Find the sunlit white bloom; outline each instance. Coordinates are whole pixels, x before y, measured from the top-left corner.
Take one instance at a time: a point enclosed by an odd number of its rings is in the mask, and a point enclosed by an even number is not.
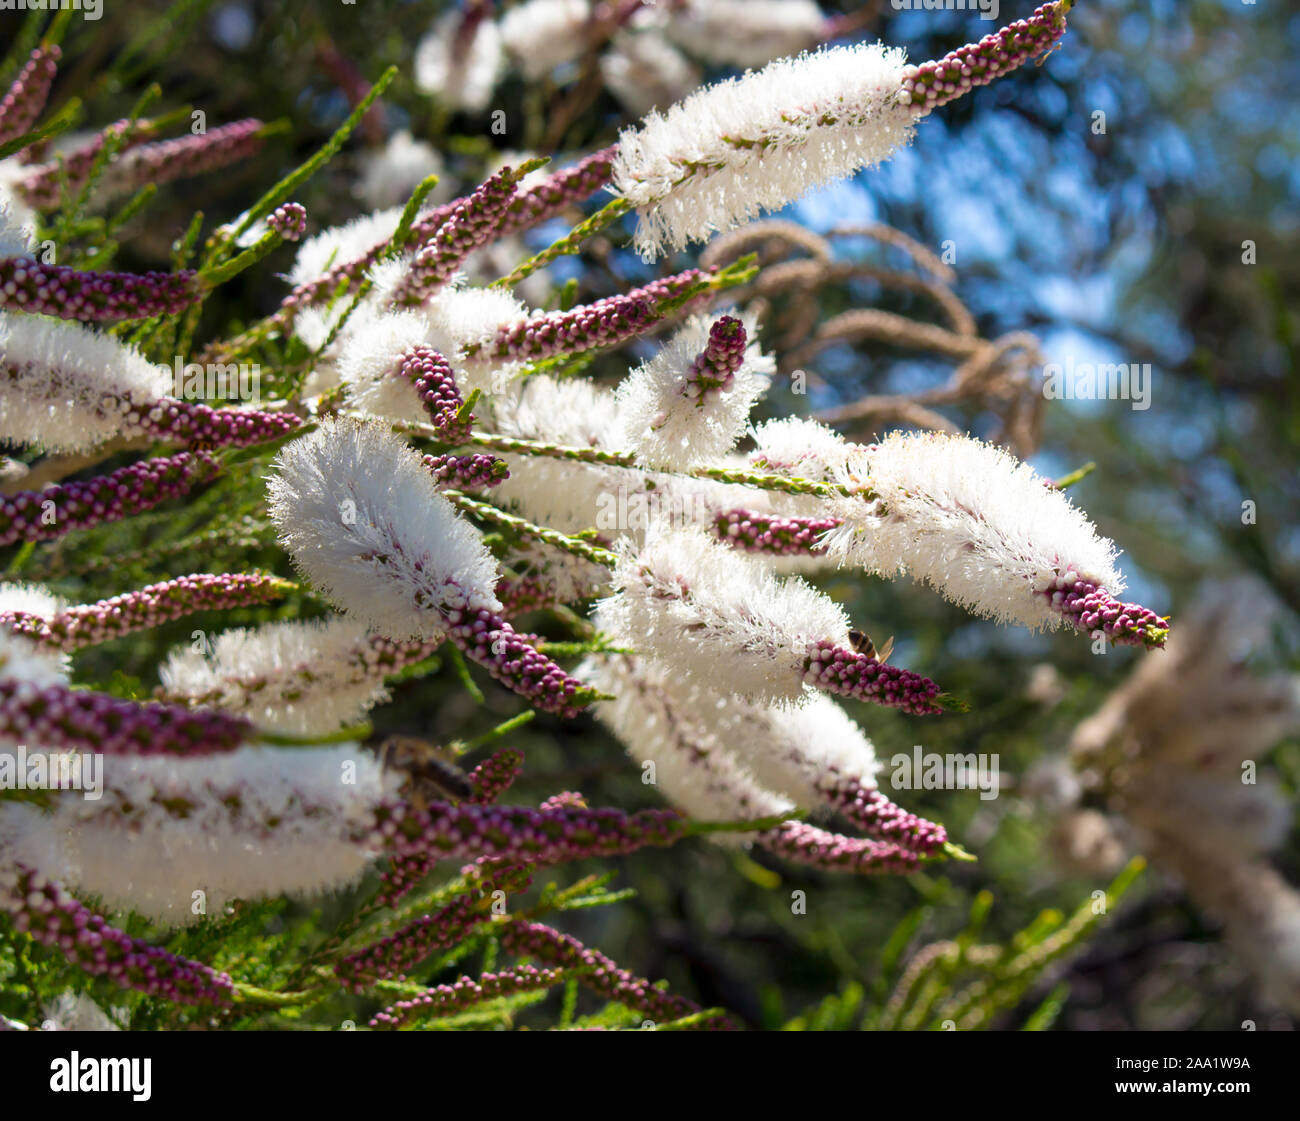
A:
[[[690,394],[694,363],[710,342],[710,330],[723,312],[693,316],[652,358],[630,374],[618,387],[616,398],[620,426],[620,446],[631,451],[646,465],[679,470],[713,462],[731,450],[744,432],[753,406],[768,389],[776,361],[763,353],[756,340],[756,318],[751,312],[740,316],[748,342],[731,386],[699,395]]]
[[[668,25],[669,33],[678,44],[701,59],[744,69],[761,66],[772,59],[801,52],[814,46],[824,35],[825,16],[812,0],[689,0],[681,11],[675,11]]]
[[[0,583],[0,615],[10,612],[34,616],[46,620],[51,619],[67,606],[66,602],[40,585],[24,583]],[[44,646],[37,646],[24,638],[15,636],[18,653],[14,664],[38,662],[49,670],[48,684],[66,679],[71,663],[70,654]],[[15,675],[11,668],[0,666],[0,677]],[[0,631],[4,631],[3,623],[0,623]]]
[[[817,421],[798,417],[785,417],[761,423],[750,433],[757,448],[748,456],[750,467],[764,472],[820,482],[831,482],[837,477],[852,447],[842,436]]]
[[[281,542],[313,585],[335,605],[388,637],[432,636],[443,632],[447,613],[479,608],[500,611],[494,592],[498,566],[475,530],[437,490],[418,453],[385,427],[327,418],[316,431],[285,446],[268,483],[270,513],[278,528]]]
[[[619,593],[602,603],[602,617],[614,642],[670,664],[688,681],[725,688],[758,702],[795,701],[804,697],[804,669],[822,641],[847,646],[849,626],[844,611],[828,597],[797,577],[777,578],[759,561],[721,545],[699,527],[669,528],[652,526],[641,549],[623,546],[612,580]]]
[[[507,10],[500,22],[501,41],[515,64],[527,79],[539,79],[554,69],[581,56],[586,47],[586,34],[591,17],[591,7],[587,0],[525,0]]]
[[[339,376],[348,387],[348,398],[365,413],[397,422],[422,423],[429,419],[411,381],[401,376],[399,370],[403,357],[415,347],[426,343],[428,327],[424,317],[409,311],[388,311],[368,316],[347,332],[338,359]]]
[[[321,621],[279,621],[255,628],[224,631],[208,644],[176,648],[159,668],[160,679],[169,700],[182,700],[247,716],[264,729],[308,735],[325,734],[359,721],[371,708],[387,699],[383,669],[368,642],[365,625],[343,616]]]
[[[787,813],[795,807],[792,802],[768,790],[699,722],[691,687],[683,687],[671,667],[642,658],[594,656],[583,662],[576,672],[579,677],[615,699],[594,706],[596,716],[625,746],[629,756],[647,775],[653,764],[653,785],[684,814],[698,820],[745,820]],[[745,844],[745,834],[723,834],[713,838]]]
[[[13,171],[13,177],[31,171],[13,159],[0,161],[0,258],[19,257],[30,257],[35,250],[36,220],[35,212],[25,205],[5,184],[5,170]]]
[[[436,97],[453,107],[471,111],[480,111],[487,106],[503,66],[504,59],[500,30],[495,22],[452,9],[440,17],[417,45],[415,57],[415,82],[421,91]]]
[[[398,205],[356,217],[344,224],[326,229],[306,240],[299,247],[289,279],[292,284],[299,285],[318,280],[335,267],[358,259],[392,239],[400,222],[403,208]]]
[[[358,193],[368,206],[377,209],[403,205],[418,185],[434,173],[442,177],[444,166],[441,157],[428,142],[414,139],[409,130],[403,129],[391,135],[383,149],[377,153],[367,153],[362,164]],[[444,178],[438,184],[426,199],[431,203],[443,202],[451,198],[451,188]]]
[[[640,31],[633,33],[620,33],[600,58],[601,75],[606,86],[630,114],[640,117],[657,108],[666,108],[686,96],[700,84],[701,72],[662,35],[654,31]]]
[[[1056,577],[1071,570],[1117,595],[1123,588],[1113,543],[1102,537],[1070,499],[1031,468],[1004,451],[973,438],[934,433],[892,433],[878,444],[853,452],[844,467],[840,482],[865,492],[863,496],[845,499],[833,508],[846,522],[825,539],[830,556],[886,577],[907,573],[975,614],[1037,628],[1055,628],[1063,621],[1044,592]]]
[[[812,188],[882,161],[911,139],[915,114],[902,93],[906,57],[900,49],[864,44],[836,47],[773,62],[763,69],[701,89],[664,113],[651,112],[639,128],[623,132],[613,170],[613,187],[639,211],[636,246],[647,259],[745,223],[764,211],[780,209]]]
[[[81,451],[102,443],[123,431],[128,404],[147,404],[170,392],[172,385],[168,369],[149,362],[142,355],[109,335],[72,323],[42,317],[0,314],[0,439],[21,446],[38,445],[52,451]]]
[[[85,993],[75,993],[70,990],[61,994],[56,1000],[45,1006],[44,1011],[46,1019],[42,1026],[42,1031],[120,1031],[119,1025]]]
[[[378,801],[395,793],[396,776],[384,773],[375,757],[355,743],[326,748],[278,750],[255,746],[224,754],[191,758],[113,757],[105,760],[103,797],[93,801],[73,794],[58,798],[52,812],[33,817],[12,845],[12,857],[81,892],[101,898],[108,907],[135,911],[152,919],[180,925],[219,915],[230,901],[281,895],[313,895],[342,888],[355,881],[376,853],[358,840],[369,833]]]

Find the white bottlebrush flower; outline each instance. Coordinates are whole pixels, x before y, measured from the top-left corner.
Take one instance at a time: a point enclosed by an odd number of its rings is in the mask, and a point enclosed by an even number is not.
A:
[[[1113,543],[1099,535],[1083,513],[1038,473],[1003,450],[973,438],[934,433],[892,433],[878,444],[852,452],[840,481],[869,493],[834,503],[834,511],[846,521],[825,539],[831,557],[886,577],[907,573],[975,614],[1036,628],[1053,628],[1064,622],[1043,591],[1070,569],[1117,595],[1123,588]]]
[[[599,60],[602,77],[606,86],[630,114],[640,117],[655,109],[666,108],[685,97],[701,83],[701,72],[663,36],[654,30],[618,34]]]
[[[357,191],[364,202],[373,209],[403,206],[417,186],[432,174],[443,176],[444,164],[438,153],[427,142],[415,139],[409,130],[403,129],[394,133],[381,151],[364,155]],[[442,177],[426,200],[434,204],[446,201],[451,197],[450,184]]]
[[[630,758],[647,776],[652,774],[654,786],[685,815],[697,820],[747,820],[789,813],[794,803],[766,789],[745,768],[699,721],[691,688],[683,688],[670,668],[643,658],[595,656],[586,660],[575,672],[579,678],[617,699],[598,703],[594,709],[597,718],[624,744]],[[745,843],[749,838],[744,834],[714,834],[714,839]]]
[[[417,45],[414,62],[416,86],[423,92],[434,96],[454,108],[475,112],[486,109],[503,66],[504,58],[500,31],[495,21],[453,9],[441,16]]]
[[[750,467],[763,472],[820,482],[832,482],[839,475],[852,447],[844,438],[823,424],[807,418],[785,417],[763,422],[750,433],[756,446],[748,458]]]
[[[745,68],[758,67],[775,58],[796,54],[812,47],[824,37],[825,18],[819,7],[810,0],[689,0],[682,9],[674,11],[668,25],[669,34],[681,46],[694,55],[709,62]]]
[[[635,245],[647,259],[740,225],[764,211],[778,210],[813,187],[876,164],[911,140],[915,116],[902,91],[906,59],[902,50],[863,44],[836,47],[773,62],[761,70],[702,89],[663,113],[651,112],[640,127],[621,134],[613,170],[613,188],[640,213]]]
[[[778,579],[759,561],[718,543],[699,527],[672,528],[656,525],[648,531],[645,545],[639,550],[624,545],[612,581],[620,593],[602,603],[602,618],[614,643],[670,664],[686,681],[723,688],[758,702],[797,701],[805,695],[803,681],[806,664],[824,640],[839,646],[848,645],[848,620],[842,609],[824,594],[796,577]]]
[[[588,0],[525,0],[507,10],[500,22],[501,40],[513,63],[527,79],[536,80],[562,65],[581,57],[587,45],[586,36],[592,13]]]
[[[476,531],[435,488],[419,454],[383,426],[326,418],[319,429],[287,445],[275,462],[276,472],[268,481],[270,511],[282,543],[311,583],[336,606],[390,638],[429,637],[443,632],[447,613],[479,608],[500,611],[494,592],[498,567]]]
[[[323,230],[300,245],[288,279],[296,286],[321,279],[333,268],[358,259],[391,240],[400,222],[403,208],[397,205],[356,217],[344,224]]]
[[[55,452],[82,451],[99,445],[123,431],[127,405],[150,403],[171,390],[171,373],[110,336],[76,324],[40,317],[0,313],[0,439],[21,446],[39,446]]]
[[[99,897],[110,908],[135,911],[152,919],[175,924],[192,923],[204,915],[215,918],[230,901],[281,895],[313,895],[342,888],[357,880],[376,853],[359,839],[370,833],[376,804],[395,793],[397,777],[384,772],[375,757],[355,743],[326,748],[271,749],[254,745],[230,753],[191,758],[113,757],[105,760],[103,797],[95,801],[72,795],[60,797],[51,812],[35,816],[12,844],[13,858],[85,894]]]
[[[621,427],[620,446],[633,452],[644,465],[678,470],[715,462],[732,449],[745,430],[752,407],[767,390],[776,362],[762,351],[756,340],[756,319],[751,312],[738,317],[748,342],[727,388],[698,391],[695,363],[711,344],[711,331],[722,317],[736,319],[725,311],[694,316],[648,361],[631,373],[618,387],[616,401]]]
[[[399,375],[403,357],[414,348],[427,343],[428,325],[424,318],[414,312],[388,311],[367,315],[358,310],[361,320],[350,324],[341,342],[338,360],[338,373],[348,388],[348,398],[359,409],[367,414],[396,422],[427,423],[429,418],[411,381]]]
[[[85,993],[75,993],[68,989],[44,1008],[45,1021],[41,1029],[46,1031],[120,1031],[119,1025]]]
[[[251,629],[235,629],[218,634],[208,650],[205,643],[175,649],[158,670],[167,699],[214,707],[248,717],[260,726],[277,732],[310,735],[325,734],[358,721],[374,706],[387,699],[383,666],[379,664],[363,624],[342,616],[320,621],[279,621]]]

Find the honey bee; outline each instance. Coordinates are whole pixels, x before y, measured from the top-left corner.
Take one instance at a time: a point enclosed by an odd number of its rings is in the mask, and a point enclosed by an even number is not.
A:
[[[870,658],[874,658],[882,664],[888,661],[894,645],[894,635],[889,637],[878,652],[870,637],[864,632],[855,629],[849,631],[849,641],[852,649],[856,652]]]
[[[449,798],[465,800],[474,796],[474,788],[465,772],[455,765],[447,751],[426,740],[404,735],[393,735],[380,742],[376,752],[384,769],[402,772],[406,777],[402,788],[414,807],[422,809],[430,802]]]

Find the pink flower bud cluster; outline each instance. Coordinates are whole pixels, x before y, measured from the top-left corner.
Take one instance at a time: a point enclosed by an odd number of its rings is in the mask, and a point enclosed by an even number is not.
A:
[[[494,357],[533,360],[617,345],[639,334],[664,315],[660,306],[706,276],[701,270],[691,269],[625,293],[604,298],[566,311],[537,315],[522,321],[502,325],[487,345],[488,353]]]
[[[0,547],[24,540],[36,541],[51,540],[75,530],[112,522],[150,509],[184,493],[216,471],[216,464],[204,453],[181,452],[174,456],[146,459],[92,479],[51,486],[43,490],[0,496]]]
[[[530,956],[555,967],[583,971],[578,977],[579,982],[605,999],[621,1003],[654,1021],[666,1023],[697,1014],[703,1009],[685,998],[662,991],[647,980],[635,976],[598,951],[590,949],[571,936],[538,922],[513,921],[505,925],[500,937],[502,948],[518,956]],[[707,1030],[730,1030],[735,1026],[728,1018],[719,1016],[701,1021],[699,1026]]]
[[[398,376],[409,380],[413,383],[433,426],[446,443],[461,444],[470,434],[473,416],[459,416],[464,403],[453,370],[443,355],[431,347],[419,344],[404,355],[398,368]]]
[[[249,409],[217,409],[201,402],[172,398],[161,398],[146,404],[128,405],[125,428],[137,429],[166,442],[181,443],[194,447],[244,447],[276,440],[300,427],[302,420],[292,412],[272,412]]]
[[[423,461],[438,485],[459,489],[478,489],[496,486],[510,477],[506,461],[491,455],[475,453],[461,456],[445,455],[425,455]]]
[[[731,316],[722,316],[711,325],[707,346],[694,360],[683,387],[683,395],[695,401],[697,405],[703,405],[711,395],[729,390],[734,383],[736,373],[743,364],[747,342],[746,330],[741,320]]]
[[[215,711],[194,711],[180,705],[152,701],[134,702],[87,690],[75,690],[57,683],[41,686],[21,678],[0,679],[0,736],[15,742],[40,744],[46,750],[92,751],[106,755],[200,755],[234,750],[247,741],[253,731],[250,721]]]
[[[195,273],[187,270],[138,274],[76,270],[70,267],[42,263],[27,257],[0,258],[0,307],[71,320],[104,323],[171,315],[183,310],[199,298],[200,292]]]
[[[822,641],[805,666],[805,680],[813,686],[836,694],[900,709],[910,715],[934,715],[944,711],[934,700],[940,693],[939,685],[915,672],[881,662],[872,657]]]
[[[827,794],[828,804],[854,825],[876,838],[891,842],[906,850],[928,856],[939,852],[948,841],[946,830],[941,824],[931,822],[910,812],[893,802],[882,792],[841,776],[835,776],[834,786]]]
[[[757,843],[770,852],[790,861],[826,871],[836,871],[857,874],[897,874],[915,871],[922,861],[918,855],[894,843],[856,838],[830,832],[804,822],[790,821],[757,836]]]
[[[282,205],[272,212],[266,219],[267,226],[287,241],[296,242],[305,235],[307,228],[307,210],[298,203],[289,202]]]
[[[7,625],[13,632],[67,652],[156,626],[202,611],[221,610],[267,603],[285,595],[294,585],[270,574],[253,573],[249,574],[198,574],[182,576],[87,605],[70,607],[47,619],[21,611],[0,611],[0,625]]]
[[[570,719],[597,698],[597,691],[579,681],[536,650],[500,616],[484,608],[473,610],[456,610],[448,614],[452,639],[470,658],[486,668],[493,677],[511,690],[528,699],[535,708]]]
[[[739,509],[733,509],[719,514],[714,518],[713,529],[717,537],[727,544],[747,552],[781,555],[794,555],[824,552],[820,540],[824,534],[842,524],[840,518],[788,517]]]
[[[1122,645],[1143,645],[1149,648],[1164,647],[1169,631],[1168,620],[1139,604],[1120,602],[1098,584],[1071,570],[1055,580],[1044,593],[1051,603],[1052,608],[1078,629],[1087,633],[1100,630],[1112,641]]]
[[[1066,28],[1064,14],[1070,5],[1057,1],[1040,6],[1028,19],[1014,22],[974,44],[968,44],[935,61],[930,61],[912,69],[902,85],[904,90],[918,112],[927,112],[959,97],[976,87],[986,85],[1050,49],[1064,35]]]
[[[61,52],[57,44],[35,48],[0,104],[0,144],[6,143],[30,131],[46,102],[51,85],[57,72],[57,65]]]
[[[229,1005],[235,990],[230,976],[137,939],[108,924],[61,888],[32,869],[19,865],[0,870],[0,907],[10,913],[14,927],[42,945],[61,951],[71,962],[90,975],[108,977],[121,986],[177,1003]]]
[[[392,1028],[414,1015],[429,1017],[450,1015],[489,1000],[518,993],[548,988],[567,979],[562,969],[538,969],[527,964],[500,972],[486,972],[475,978],[463,976],[453,983],[432,987],[419,997],[398,1002],[376,1014],[368,1025],[374,1028]]]

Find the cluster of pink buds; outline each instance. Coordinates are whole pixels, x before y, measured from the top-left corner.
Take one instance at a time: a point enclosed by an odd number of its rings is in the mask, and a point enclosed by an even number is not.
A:
[[[121,986],[177,1003],[229,1005],[235,988],[229,975],[139,940],[108,924],[103,917],[90,911],[58,885],[21,864],[0,871],[0,907],[10,913],[14,927],[42,945],[62,951],[69,960],[90,975],[108,977]]]
[[[566,975],[562,969],[538,969],[528,964],[499,972],[485,972],[476,979],[465,975],[452,983],[432,987],[420,996],[394,1004],[374,1016],[368,1025],[375,1028],[394,1027],[413,1015],[430,1017],[450,1015],[489,1000],[518,993],[548,988],[566,979]]]
[[[287,241],[296,242],[305,235],[307,228],[307,213],[305,208],[297,203],[290,202],[282,205],[272,212],[266,219],[267,226]]]
[[[161,398],[146,404],[132,404],[127,407],[124,427],[141,431],[166,442],[183,444],[193,447],[243,447],[277,440],[301,426],[301,418],[290,412],[272,412],[249,409],[216,409],[203,403],[175,398]]]
[[[61,53],[57,45],[36,47],[0,104],[0,145],[26,134],[35,122],[46,102],[51,85],[57,72],[57,63]]]
[[[510,476],[506,461],[491,455],[475,453],[461,456],[445,455],[425,455],[422,460],[432,475],[437,485],[461,489],[481,489],[498,485]]]
[[[20,541],[52,540],[72,531],[116,521],[150,509],[183,494],[215,472],[216,464],[206,453],[181,452],[174,456],[145,459],[102,476],[0,497],[0,547]]]
[[[584,201],[609,182],[617,146],[612,146],[589,155],[571,167],[560,170],[546,177],[529,190],[517,193],[510,201],[499,230],[499,236],[505,236],[524,231]]]
[[[1053,608],[1078,629],[1087,633],[1099,630],[1112,641],[1122,645],[1143,645],[1149,648],[1164,647],[1169,631],[1168,620],[1139,604],[1119,602],[1099,585],[1071,570],[1056,579],[1045,592]]]
[[[201,296],[196,274],[189,270],[138,274],[76,270],[70,267],[42,263],[28,257],[0,258],[0,306],[30,313],[86,322],[107,323],[175,314],[195,302]]]
[[[894,843],[856,838],[827,831],[804,822],[791,821],[756,836],[757,843],[770,852],[790,861],[823,870],[865,874],[897,874],[915,871],[921,863],[920,855]]]
[[[835,776],[834,786],[827,792],[828,803],[857,827],[877,838],[892,842],[909,851],[928,856],[938,853],[949,840],[944,826],[915,815],[893,802],[880,791],[840,776]]]
[[[104,148],[112,140],[118,154],[142,143],[157,132],[157,127],[152,121],[141,119],[134,121],[123,119],[103,128],[89,140],[60,153],[58,160],[35,167],[13,185],[27,204],[39,210],[47,210],[58,206],[64,191],[76,191],[83,185]],[[44,158],[43,144],[39,143],[25,150],[24,155],[32,160]]]
[[[781,555],[792,555],[822,552],[820,541],[824,534],[842,524],[840,518],[790,517],[739,509],[720,512],[714,519],[713,530],[718,538],[729,545],[747,552]]]
[[[134,702],[91,691],[73,689],[56,682],[42,686],[19,678],[0,679],[0,735],[15,742],[38,743],[48,750],[92,751],[106,755],[196,755],[232,751],[248,741],[253,730],[250,722],[242,718],[214,711],[194,711],[180,705],[157,702]]]
[[[266,573],[244,574],[198,574],[179,577],[87,605],[70,607],[47,619],[21,611],[0,611],[0,623],[16,633],[61,650],[70,651],[93,645],[203,611],[222,610],[267,603],[281,597],[295,586],[289,582]]]
[[[461,444],[470,434],[473,416],[461,416],[464,404],[453,370],[443,355],[433,348],[425,345],[417,345],[403,356],[398,369],[398,376],[413,383],[433,426],[444,441],[450,444]]]
[[[965,94],[975,87],[986,85],[1052,48],[1066,31],[1065,15],[1071,5],[1070,0],[1055,0],[1041,6],[1027,19],[1014,22],[976,43],[963,46],[936,61],[930,61],[912,69],[903,84],[903,88],[918,112],[928,112]]]
[[[691,269],[625,293],[608,297],[566,311],[541,314],[519,322],[502,325],[486,346],[491,357],[533,360],[618,345],[639,334],[664,315],[661,306],[704,278],[705,274],[698,269]],[[479,348],[466,348],[471,353]]]
[[[486,608],[450,612],[451,638],[471,659],[484,666],[494,678],[513,691],[526,698],[538,709],[571,719],[598,697],[597,691],[579,681],[536,650],[503,619]]]
[[[496,238],[508,204],[514,196],[520,174],[508,166],[494,174],[458,203],[425,245],[417,251],[393,296],[393,303],[398,306],[416,307],[449,281],[466,258],[474,251]]]
[[[683,837],[687,823],[672,811],[646,810],[629,813],[610,808],[592,809],[565,808],[548,812],[526,807],[432,802],[427,808],[400,805],[379,807],[375,812],[379,837],[398,855],[425,853],[445,859],[491,857],[541,864],[567,863],[591,857],[626,853],[648,846],[669,846]]]
[[[936,683],[914,672],[884,663],[873,657],[823,640],[805,665],[804,677],[809,684],[828,692],[899,709],[910,715],[932,715],[941,713],[944,709],[935,701],[941,691]]]
[[[579,982],[604,998],[626,1005],[657,1023],[666,1023],[697,1015],[703,1009],[685,998],[671,994],[621,968],[604,954],[585,946],[576,939],[541,923],[528,921],[512,921],[503,928],[500,938],[502,947],[512,954],[532,957],[553,966],[578,972]],[[720,1016],[700,1020],[699,1027],[712,1030],[729,1030],[735,1027],[729,1019]]]
[[[708,342],[705,348],[695,359],[683,385],[682,394],[702,406],[711,395],[730,389],[743,362],[747,343],[747,335],[743,322],[736,317],[722,316],[714,322],[710,329]]]

